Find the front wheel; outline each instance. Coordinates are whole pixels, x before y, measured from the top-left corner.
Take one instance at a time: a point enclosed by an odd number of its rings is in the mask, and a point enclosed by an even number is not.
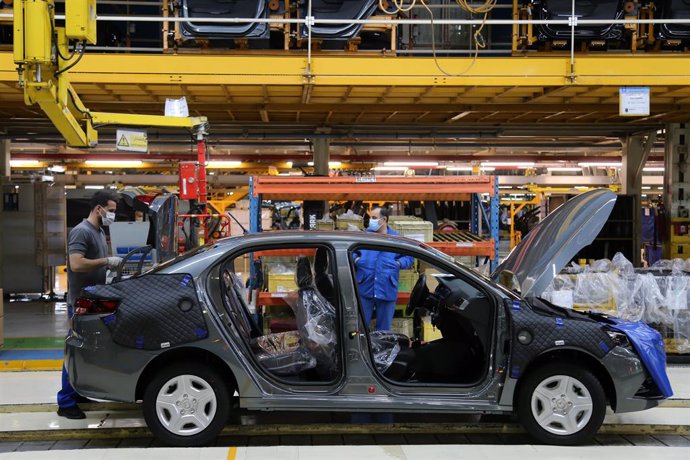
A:
[[[144,416],[148,426],[156,437],[168,445],[184,447],[201,446],[208,444],[219,434],[228,419],[230,407],[229,389],[227,384],[217,372],[209,367],[193,363],[179,363],[163,369],[151,380],[146,389],[143,402]]]
[[[567,445],[579,444],[591,439],[603,423],[606,409],[606,398],[601,382],[589,371],[580,367],[564,364],[550,364],[537,369],[526,376],[519,389],[517,406],[519,418],[526,430],[536,439],[546,444]]]

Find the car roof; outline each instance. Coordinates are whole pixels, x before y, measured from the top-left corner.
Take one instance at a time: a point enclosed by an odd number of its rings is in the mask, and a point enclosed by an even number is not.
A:
[[[272,231],[252,233],[241,236],[221,239],[215,243],[220,248],[228,249],[226,245],[235,245],[253,242],[264,243],[298,242],[302,240],[317,242],[321,241],[371,244],[373,242],[378,242],[386,244],[390,243],[408,245],[415,247],[420,247],[424,243],[398,235],[380,234],[375,232],[355,231],[287,230]]]
[[[330,244],[339,242],[349,244],[378,244],[396,249],[410,249],[423,248],[423,244],[418,241],[395,235],[384,235],[373,232],[355,231],[301,231],[288,230],[284,231],[273,231],[254,233],[241,236],[221,239],[167,262],[153,269],[152,272],[167,273],[177,273],[181,272],[190,273],[194,275],[200,273],[220,258],[236,247],[254,244],[308,244]]]

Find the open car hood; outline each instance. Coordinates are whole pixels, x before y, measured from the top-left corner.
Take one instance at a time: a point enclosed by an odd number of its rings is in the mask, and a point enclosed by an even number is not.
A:
[[[606,222],[615,204],[616,194],[606,189],[597,189],[579,195],[560,206],[530,231],[491,276],[495,281],[503,270],[513,271],[520,285],[522,294],[526,297],[539,295],[546,289],[553,279],[582,248],[590,244],[599,233]]]

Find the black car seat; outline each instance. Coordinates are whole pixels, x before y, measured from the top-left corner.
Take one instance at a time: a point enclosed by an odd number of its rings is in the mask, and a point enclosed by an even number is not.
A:
[[[329,265],[328,250],[325,248],[317,248],[314,260],[314,279],[316,287],[321,294],[329,303],[334,304],[334,287],[332,279],[329,273]]]
[[[309,259],[305,257],[299,257],[297,265],[296,276],[298,287],[298,298],[294,313],[296,318],[297,326],[304,344],[316,361],[316,371],[320,379],[329,380],[335,377],[338,371],[337,349],[338,333],[336,326],[336,314],[335,307],[322,295],[318,292],[315,286]]]

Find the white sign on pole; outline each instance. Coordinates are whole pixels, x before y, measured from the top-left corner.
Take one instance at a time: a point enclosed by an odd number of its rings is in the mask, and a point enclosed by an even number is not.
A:
[[[146,131],[134,130],[122,130],[118,129],[116,136],[116,148],[120,150],[146,153],[148,149],[147,135]]]
[[[645,116],[650,115],[650,87],[621,87],[619,90],[619,112],[621,116]]]

